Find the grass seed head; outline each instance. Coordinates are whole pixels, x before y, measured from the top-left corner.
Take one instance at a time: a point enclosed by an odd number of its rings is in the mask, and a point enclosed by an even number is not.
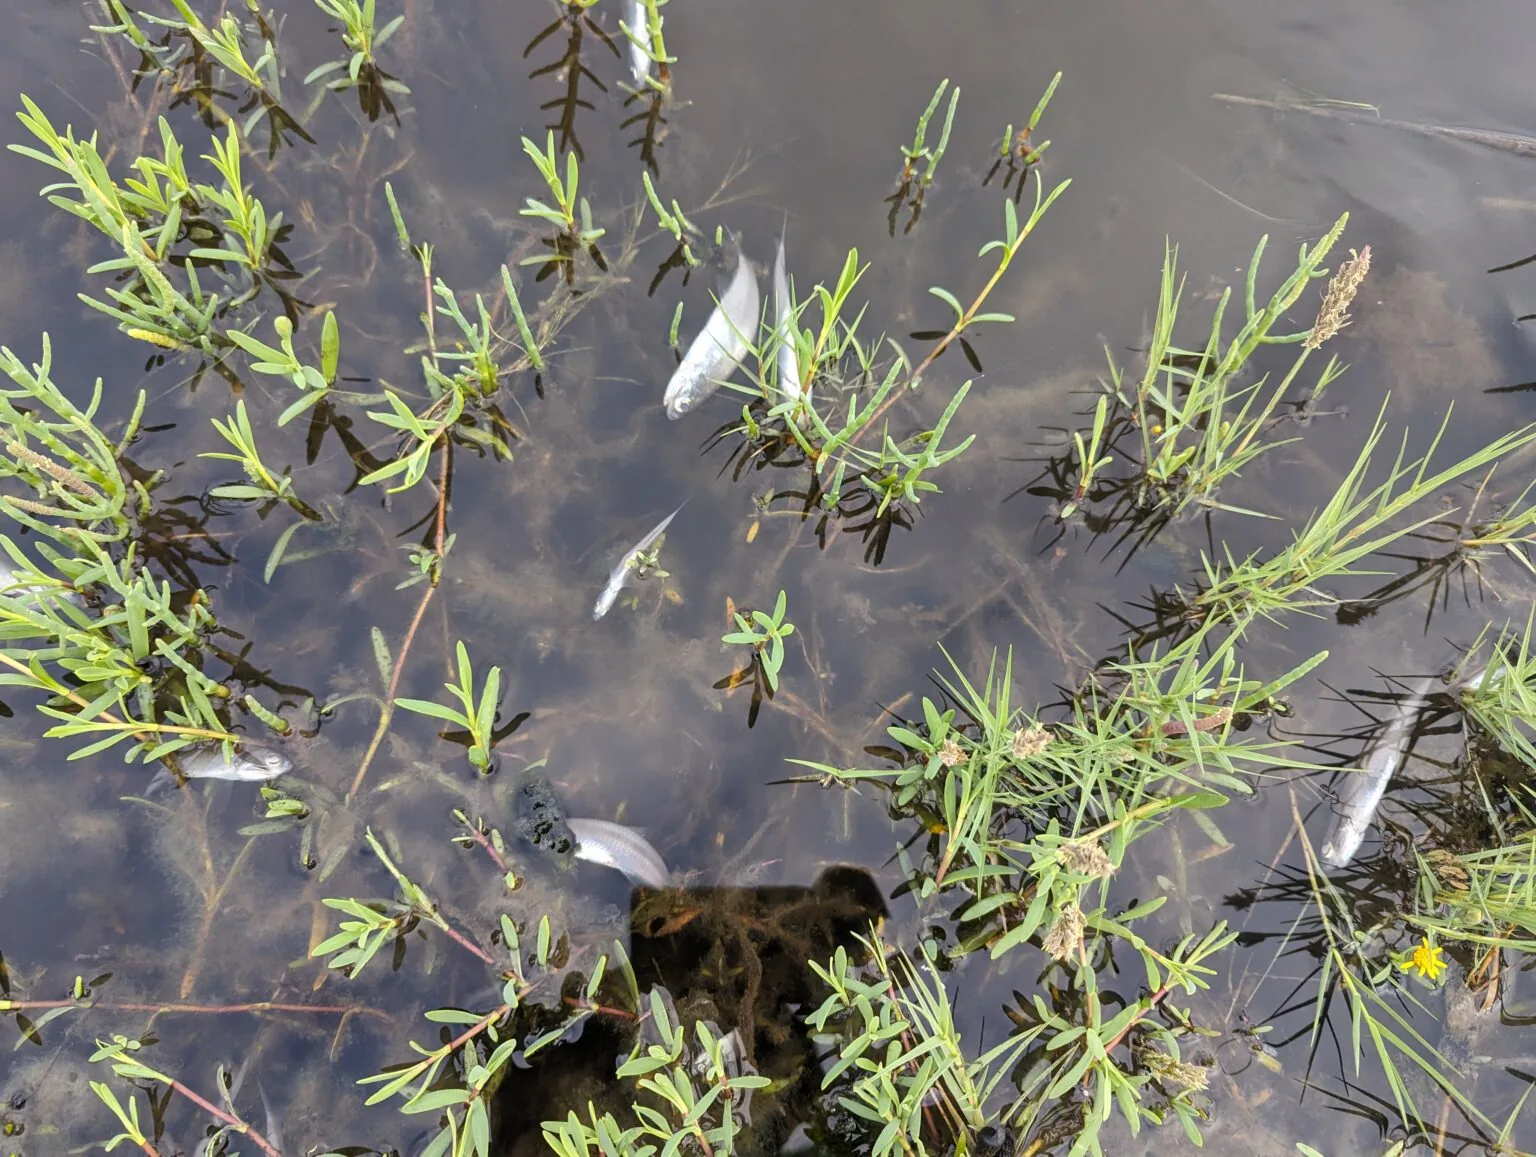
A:
[[[1107,878],[1113,872],[1113,864],[1097,840],[1084,840],[1064,844],[1059,848],[1057,855],[1060,861],[1069,871],[1095,879]]]
[[[952,768],[968,762],[969,755],[954,739],[946,739],[939,751],[939,760],[945,767]]]
[[[1358,252],[1351,250],[1351,258],[1342,262],[1329,283],[1324,299],[1311,331],[1303,344],[1304,349],[1316,349],[1350,323],[1349,308],[1370,268],[1371,254],[1370,246],[1366,245]]]
[[[1064,961],[1079,952],[1084,946],[1085,919],[1080,909],[1075,903],[1070,903],[1058,910],[1056,917],[1042,941],[1042,950],[1057,961]]]
[[[1013,757],[1021,761],[1029,759],[1043,752],[1052,741],[1052,734],[1037,725],[1015,731],[1012,744]]]

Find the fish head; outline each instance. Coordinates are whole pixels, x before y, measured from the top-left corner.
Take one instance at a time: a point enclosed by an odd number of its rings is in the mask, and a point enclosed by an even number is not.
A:
[[[293,767],[291,759],[283,753],[275,749],[255,744],[248,744],[243,746],[239,753],[240,764],[254,773],[250,778],[263,780],[274,779],[291,771]]]
[[[1332,830],[1319,848],[1319,855],[1324,864],[1333,868],[1343,868],[1353,859],[1364,839],[1365,827],[1351,819],[1344,819]]]

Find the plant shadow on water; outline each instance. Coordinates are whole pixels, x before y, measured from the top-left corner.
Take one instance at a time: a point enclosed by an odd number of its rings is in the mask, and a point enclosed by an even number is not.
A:
[[[1536,432],[1494,399],[1448,418],[1436,374],[1497,375],[1475,323],[1403,269],[1382,281],[1402,317],[1365,296],[1392,255],[1377,206],[1340,202],[1300,241],[1231,225],[1217,257],[1164,247],[1161,279],[1128,276],[1174,231],[1158,216],[1099,255],[1075,239],[1107,217],[1102,162],[1068,138],[1097,106],[1134,121],[1122,82],[1091,98],[1062,61],[952,39],[967,22],[929,14],[906,47],[807,5],[770,27],[743,4],[594,0],[528,7],[321,0],[245,6],[95,0],[36,55],[108,88],[84,115],[20,56],[7,223],[27,293],[0,293],[8,348],[0,352],[0,666],[7,770],[0,774],[0,1004],[17,1042],[0,1067],[3,1152],[284,1153],[1042,1153],[1206,1146],[1267,1152],[1531,1149],[1520,1027],[1536,1013],[1525,968],[1536,945],[1531,468]],[[821,28],[796,59],[838,91],[781,88],[779,24]],[[1521,155],[1520,138],[1386,119],[1385,130]],[[1369,797],[1368,836],[1341,853],[1337,826]],[[1097,302],[1147,324],[1095,340]],[[780,125],[824,123],[829,98],[852,119],[830,139]],[[1230,289],[1194,273],[1252,250]],[[1371,395],[1373,353],[1405,401]]]

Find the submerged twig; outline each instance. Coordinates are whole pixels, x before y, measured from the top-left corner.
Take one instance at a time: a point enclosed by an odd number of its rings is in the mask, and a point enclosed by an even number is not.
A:
[[[1407,121],[1370,115],[1351,107],[1322,106],[1298,102],[1272,100],[1217,92],[1213,98],[1225,103],[1270,109],[1279,112],[1296,112],[1322,118],[1401,129],[1421,135],[1458,140],[1528,157],[1536,157],[1536,138],[1520,134]]]

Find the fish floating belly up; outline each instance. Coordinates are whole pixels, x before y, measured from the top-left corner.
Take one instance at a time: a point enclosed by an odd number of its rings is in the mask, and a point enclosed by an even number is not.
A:
[[[776,357],[779,387],[789,400],[809,402],[810,389],[802,385],[802,372],[796,346],[794,309],[786,270],[785,239],[781,233],[775,260],[772,277],[775,305],[775,339],[779,342]]]
[[[244,743],[236,745],[233,759],[226,759],[219,743],[176,754],[182,776],[189,779],[204,778],[244,782],[263,782],[274,779],[292,770],[292,761],[280,751],[255,743]]]
[[[637,85],[644,87],[652,69],[651,49],[652,45],[651,32],[645,7],[636,0],[630,0],[627,23],[630,32],[629,57],[631,72]]]
[[[207,779],[237,782],[268,782],[293,770],[292,760],[280,751],[257,743],[244,742],[235,745],[233,758],[226,758],[220,742],[181,749],[166,758],[165,764],[146,787],[146,794],[153,794],[177,782],[169,767],[173,762],[183,780]]]
[[[594,606],[593,621],[603,618],[612,607],[634,571],[636,560],[655,543],[682,508],[682,503],[623,556],[610,575]]]
[[[1388,785],[1406,757],[1418,719],[1440,681],[1438,676],[1432,676],[1412,684],[1408,693],[1395,707],[1386,725],[1369,748],[1359,770],[1349,775],[1341,791],[1335,814],[1320,850],[1322,861],[1331,868],[1343,868],[1353,861],[1373,821]]]
[[[744,254],[739,253],[734,273],[719,295],[717,305],[704,327],[690,345],[666,387],[663,401],[669,419],[676,420],[717,390],[722,380],[738,367],[757,331],[761,300],[756,268]]]
[[[671,887],[671,874],[665,862],[652,845],[638,831],[620,824],[596,819],[568,819],[568,826],[577,839],[576,858],[619,870],[634,884],[659,890]]]

